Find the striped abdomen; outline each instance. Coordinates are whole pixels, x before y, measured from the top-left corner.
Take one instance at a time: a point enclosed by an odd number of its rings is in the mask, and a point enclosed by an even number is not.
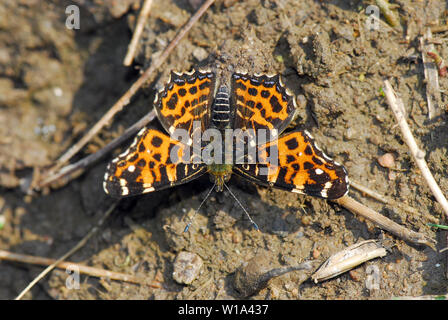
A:
[[[211,117],[212,123],[216,128],[220,129],[224,129],[229,125],[230,121],[230,117],[231,113],[230,110],[229,93],[227,87],[223,85],[219,87],[219,88],[215,97],[214,103],[212,107]]]

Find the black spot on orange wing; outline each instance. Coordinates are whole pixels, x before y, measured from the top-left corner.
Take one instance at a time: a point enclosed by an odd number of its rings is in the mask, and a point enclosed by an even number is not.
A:
[[[284,142],[286,146],[287,146],[289,150],[293,150],[297,149],[299,145],[297,139],[293,137],[293,138],[290,139],[285,142]]]
[[[232,74],[232,98],[231,105],[236,106],[234,125],[234,129],[253,129],[256,131],[259,129],[276,130],[279,135],[290,123],[297,114],[297,110],[294,96],[288,93],[286,88],[281,83],[278,75],[272,76],[265,75],[257,76],[251,76],[238,73]],[[273,135],[268,137],[268,141],[278,138],[278,136]]]
[[[144,129],[138,135],[130,148],[120,155],[109,164],[105,175],[103,185],[105,192],[115,197],[131,196],[163,189],[172,186],[185,183],[205,173],[207,166],[204,164],[193,164],[189,161],[184,161],[187,151],[191,153],[190,148],[171,138],[165,134],[159,131],[151,129]],[[177,158],[176,162],[171,158],[170,151],[176,152]],[[150,148],[142,150],[142,146],[147,146]]]
[[[209,71],[194,70],[190,73],[177,74],[172,71],[170,81],[166,84],[164,89],[157,94],[154,104],[157,115],[166,132],[172,133],[176,129],[182,129],[187,130],[191,138],[192,135],[194,121],[199,121],[201,126],[202,131],[209,127],[210,119],[210,115],[209,108],[213,98],[215,82],[215,74]]]

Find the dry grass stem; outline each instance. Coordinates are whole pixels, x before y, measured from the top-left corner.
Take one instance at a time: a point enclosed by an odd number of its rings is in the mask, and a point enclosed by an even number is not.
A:
[[[17,262],[44,266],[55,265],[55,267],[61,269],[66,270],[68,269],[73,270],[76,268],[81,274],[85,274],[90,276],[99,277],[109,278],[109,279],[127,282],[138,284],[146,284],[146,279],[132,275],[107,270],[99,268],[91,267],[80,264],[73,262],[62,261],[57,264],[57,260],[53,259],[35,256],[14,253],[3,250],[0,250],[0,260],[12,261]],[[148,284],[150,286],[159,288],[161,284],[155,281]]]
[[[352,180],[350,180],[350,187],[351,187],[372,198],[385,204],[392,205],[390,206],[398,207],[410,213],[418,215],[419,211],[416,209],[406,204],[387,197],[376,192]]]
[[[394,114],[402,132],[404,140],[408,146],[421,172],[433,194],[441,206],[447,217],[448,217],[448,202],[442,192],[435,180],[425,160],[425,152],[419,148],[412,134],[405,118],[405,114],[401,111],[404,110],[404,105],[401,99],[397,97],[397,96],[390,84],[388,80],[385,80],[383,90],[386,96],[388,103]]]
[[[369,208],[360,203],[354,199],[346,195],[346,196],[340,198],[333,201],[349,210],[353,213],[361,216],[369,220],[382,229],[386,230],[404,240],[417,244],[423,244],[428,246],[433,247],[435,242],[434,240],[425,235],[408,229],[396,223],[388,218]]]
[[[132,63],[134,58],[138,43],[142,34],[146,21],[149,15],[153,0],[145,0],[140,12],[134,32],[126,55],[123,64],[126,66],[130,66]]]

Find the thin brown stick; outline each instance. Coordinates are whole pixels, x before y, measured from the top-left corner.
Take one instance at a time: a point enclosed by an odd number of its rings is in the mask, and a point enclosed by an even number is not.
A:
[[[333,201],[349,210],[353,213],[361,216],[369,220],[383,229],[390,232],[398,237],[410,242],[417,244],[423,244],[434,248],[434,240],[425,235],[408,229],[396,223],[388,218],[369,208],[360,203],[354,199],[347,195]]]
[[[425,152],[419,148],[412,134],[405,118],[405,114],[401,111],[404,110],[404,105],[401,99],[397,97],[397,96],[390,84],[388,80],[385,80],[383,90],[386,96],[388,103],[394,114],[402,132],[404,140],[408,146],[421,172],[433,194],[441,206],[447,217],[448,217],[448,202],[442,192],[435,180],[425,160]]]
[[[414,214],[419,214],[418,210],[404,203],[396,201],[380,194],[350,179],[350,187],[351,187],[372,198],[385,204],[388,204],[394,206],[399,207],[408,212]]]
[[[123,109],[123,107],[129,104],[131,98],[139,89],[164,62],[183,37],[187,34],[192,27],[198,20],[214,2],[216,0],[207,0],[190,19],[186,25],[180,30],[176,36],[165,49],[162,53],[141,76],[128,90],[106,113],[84,136],[61,156],[56,162],[55,166],[49,170],[50,173],[58,170],[74,155],[78,152],[112,119],[115,114]]]
[[[57,260],[48,258],[15,253],[3,250],[0,250],[0,260],[4,260],[36,265],[47,266],[55,264],[55,267],[64,270],[76,268],[79,272],[90,276],[110,278],[110,279],[138,284],[147,284],[147,282],[146,279],[123,273],[111,271],[99,268],[91,267],[73,262],[64,261],[57,263]],[[157,288],[160,288],[160,283],[157,281],[153,281],[147,285]]]
[[[44,179],[45,180],[38,181],[36,186],[32,186],[32,188],[39,189],[52,184],[57,183],[60,185],[64,185],[81,174],[85,169],[100,159],[105,155],[121,144],[136,133],[154,119],[156,115],[154,109],[133,125],[126,130],[123,134],[116,138],[100,150],[82,159],[75,163],[67,165]]]
[[[432,34],[433,33],[439,33],[443,32],[448,31],[448,25],[441,25],[439,26],[435,26],[431,27]]]
[[[104,223],[105,221],[110,215],[116,207],[120,201],[115,201],[104,214],[95,227],[93,227],[85,237],[78,242],[78,244],[50,265],[44,270],[14,299],[19,300],[39,281],[44,277],[58,265],[85,245],[89,239],[93,236]]]
[[[382,195],[362,185],[357,182],[350,179],[350,187],[357,190],[366,195],[372,198],[385,204],[389,203],[388,202],[388,200]]]
[[[152,5],[153,0],[145,0],[139,15],[133,36],[129,45],[128,50],[123,63],[126,66],[130,66],[134,58],[137,47],[139,41],[144,28],[144,26],[149,15],[150,9]]]

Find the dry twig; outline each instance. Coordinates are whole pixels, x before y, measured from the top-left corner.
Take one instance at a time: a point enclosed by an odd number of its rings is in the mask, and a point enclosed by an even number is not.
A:
[[[394,114],[402,132],[404,140],[408,146],[422,174],[435,197],[441,206],[447,217],[448,217],[448,202],[442,192],[435,180],[424,158],[425,156],[425,152],[419,148],[412,134],[405,118],[405,114],[403,113],[404,105],[401,99],[397,97],[388,80],[385,80],[383,90],[386,96],[388,103]]]
[[[448,25],[441,25],[437,26],[432,26],[431,29],[432,33],[439,33],[443,32],[448,31]]]
[[[22,263],[39,265],[44,266],[55,265],[55,267],[64,270],[76,268],[80,273],[96,277],[100,277],[109,278],[113,280],[123,281],[143,285],[147,283],[146,279],[123,273],[106,270],[104,269],[87,266],[73,262],[62,261],[58,263],[57,260],[53,259],[35,256],[14,253],[3,250],[0,250],[0,260],[4,260],[18,262]],[[150,287],[160,288],[160,283],[154,281],[148,284]]]
[[[333,201],[349,210],[353,213],[357,214],[371,221],[377,225],[381,228],[390,232],[398,237],[410,242],[417,244],[424,244],[428,246],[433,247],[435,241],[425,235],[408,229],[398,224],[386,217],[382,215],[370,208],[365,206],[347,195]]]
[[[404,203],[396,201],[393,199],[384,196],[350,179],[350,187],[351,187],[372,198],[385,204],[388,204],[392,206],[399,207],[408,212],[414,214],[419,214],[418,210]]]
[[[126,66],[130,66],[134,58],[137,47],[139,41],[144,28],[145,23],[149,15],[150,10],[153,0],[145,0],[139,15],[136,26],[134,31],[133,36],[129,45],[128,50],[123,63]]]

